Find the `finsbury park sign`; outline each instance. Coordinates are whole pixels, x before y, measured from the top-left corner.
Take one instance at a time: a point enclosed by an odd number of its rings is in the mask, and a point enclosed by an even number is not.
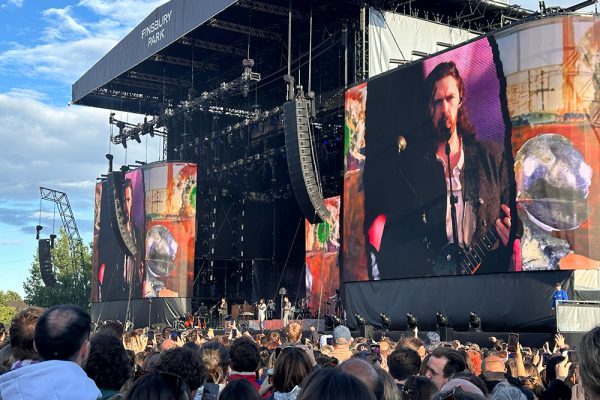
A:
[[[165,38],[165,31],[166,25],[170,23],[173,10],[169,10],[167,13],[163,14],[160,18],[153,21],[148,25],[141,30],[141,39],[147,42],[147,47],[149,48],[155,45]]]

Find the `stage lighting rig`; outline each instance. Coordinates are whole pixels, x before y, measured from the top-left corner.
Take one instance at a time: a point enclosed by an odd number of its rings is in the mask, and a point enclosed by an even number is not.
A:
[[[36,240],[39,240],[40,238],[40,231],[44,228],[40,225],[36,225]]]
[[[336,315],[332,315],[331,318],[334,327],[341,325],[343,325],[343,321],[340,317]]]
[[[411,330],[418,329],[418,321],[416,317],[412,314],[411,313],[407,313],[406,316],[407,330]]]
[[[382,326],[385,330],[389,330],[391,327],[392,322],[390,317],[383,313],[381,313],[380,316]]]
[[[474,313],[476,312],[471,312],[469,315],[469,331],[480,332],[481,332],[481,319],[478,314]]]
[[[438,312],[436,315],[436,324],[437,328],[447,327],[448,325],[448,319],[446,315],[442,312]]]
[[[355,316],[356,322],[357,320],[357,324],[360,328],[360,326],[365,326],[367,323],[366,319],[362,316],[360,314],[356,313]]]

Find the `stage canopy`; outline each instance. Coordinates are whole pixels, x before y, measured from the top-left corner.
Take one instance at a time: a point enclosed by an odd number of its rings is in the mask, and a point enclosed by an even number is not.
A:
[[[268,88],[277,86],[276,94],[264,89],[263,95],[274,96],[280,104],[285,91],[281,77],[287,73],[287,45],[289,0],[204,0],[172,0],[157,8],[77,81],[72,88],[72,103],[77,104],[158,116],[169,104],[173,105],[188,97],[190,88],[199,93],[216,89],[222,83],[239,77],[243,69],[242,59],[254,58],[256,71],[263,75],[261,86]],[[322,56],[321,64],[312,66],[322,83],[319,89],[325,88],[331,90],[339,88],[338,60],[345,55],[338,52],[345,39],[342,32],[347,32],[348,40],[359,30],[361,6],[402,13],[432,20],[427,10],[436,9],[438,22],[477,32],[487,32],[531,13],[517,5],[509,5],[502,1],[481,0],[477,1],[445,0],[385,1],[326,0],[318,2],[292,1],[292,71],[299,65],[306,69],[311,9],[313,17],[313,59]],[[347,57],[351,84],[357,78],[366,77],[366,73],[359,71],[359,57],[351,50]]]

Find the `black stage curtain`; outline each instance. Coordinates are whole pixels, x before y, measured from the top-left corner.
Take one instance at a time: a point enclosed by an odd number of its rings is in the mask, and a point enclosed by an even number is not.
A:
[[[132,299],[129,305],[129,317],[127,314],[128,306],[126,300],[92,303],[91,314],[93,324],[96,324],[102,321],[111,320],[117,320],[123,322],[129,320],[133,323],[135,328],[142,328],[151,325],[157,324],[174,325],[176,319],[187,314],[191,309],[191,298],[154,298],[152,299]]]
[[[455,330],[468,330],[468,314],[473,311],[481,317],[483,331],[549,332],[556,329],[555,316],[550,306],[555,283],[560,281],[572,299],[573,271],[538,271],[528,272],[437,277],[346,283],[345,309],[347,313],[348,323],[351,327],[356,328],[355,313],[361,314],[370,323],[377,327],[381,326],[379,314],[384,313],[392,318],[392,330],[406,330],[406,312],[415,315],[419,322],[419,330],[436,330],[436,312],[444,312]]]

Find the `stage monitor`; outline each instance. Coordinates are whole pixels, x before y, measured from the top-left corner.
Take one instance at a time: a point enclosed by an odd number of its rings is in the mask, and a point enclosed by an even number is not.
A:
[[[133,256],[128,256],[119,244],[112,228],[107,182],[97,184],[95,195],[96,202],[94,223],[92,293],[92,302],[159,297],[190,297],[192,292],[194,249],[195,239],[196,165],[182,162],[153,163],[126,173],[122,187],[123,193],[123,212],[125,216],[126,227],[134,241],[137,251]]]
[[[345,282],[449,275],[568,269],[587,269],[600,267],[600,247],[594,245],[600,238],[600,157],[600,88],[595,84],[599,77],[600,19],[592,16],[560,15],[520,24],[380,75],[347,90],[345,97],[345,152],[343,232],[343,278]]]

